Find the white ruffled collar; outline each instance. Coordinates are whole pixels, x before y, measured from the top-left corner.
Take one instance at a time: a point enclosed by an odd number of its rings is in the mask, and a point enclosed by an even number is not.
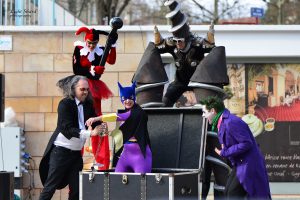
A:
[[[83,56],[87,56],[88,59],[91,63],[94,59],[95,61],[95,53],[99,56],[101,56],[103,54],[103,50],[99,47],[103,47],[101,46],[97,44],[97,45],[93,51],[89,51],[91,50],[87,47],[85,42],[80,41],[76,41],[75,43],[74,41],[74,46],[81,46],[84,48],[80,49],[80,55]]]

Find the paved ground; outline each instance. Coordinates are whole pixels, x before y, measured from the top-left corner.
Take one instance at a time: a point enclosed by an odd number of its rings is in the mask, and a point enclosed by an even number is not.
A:
[[[300,195],[272,195],[272,200],[284,200],[282,199],[287,200],[300,200]],[[209,195],[207,200],[214,200],[213,195]],[[300,191],[300,188],[299,189]]]

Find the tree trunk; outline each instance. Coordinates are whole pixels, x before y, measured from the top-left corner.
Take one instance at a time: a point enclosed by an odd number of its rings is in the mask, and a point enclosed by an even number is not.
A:
[[[99,1],[95,1],[97,10],[97,19],[98,25],[106,25],[105,22],[105,17],[107,17],[107,14],[105,9],[106,7],[105,1],[103,0],[97,0]]]
[[[76,5],[77,7],[77,2],[76,0],[74,4],[74,1],[70,0],[68,0],[68,7],[72,14],[76,14],[77,10]]]
[[[214,24],[217,24],[219,20],[218,7],[218,0],[214,0]]]

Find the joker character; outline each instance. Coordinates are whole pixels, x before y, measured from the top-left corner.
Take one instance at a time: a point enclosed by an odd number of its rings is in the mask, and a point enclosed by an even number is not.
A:
[[[223,157],[228,158],[232,164],[233,168],[229,175],[225,188],[225,194],[228,199],[271,199],[268,177],[264,158],[247,124],[240,118],[230,113],[230,111],[226,109],[223,102],[220,98],[210,96],[200,102],[203,106],[203,117],[207,118],[209,123],[212,125],[212,130],[218,132],[218,138],[221,145],[221,149],[215,148],[215,152]]]

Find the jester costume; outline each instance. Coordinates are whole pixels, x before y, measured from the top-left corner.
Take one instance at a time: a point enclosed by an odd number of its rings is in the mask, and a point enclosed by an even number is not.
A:
[[[121,124],[119,128],[122,134],[123,144],[123,150],[115,169],[116,172],[128,172],[143,173],[147,173],[151,172],[152,164],[152,154],[151,150],[150,143],[147,126],[148,116],[138,104],[134,103],[134,105],[124,113],[110,114],[102,116],[102,121],[106,122],[111,121],[121,121]],[[123,104],[125,100],[129,99],[135,101],[135,83],[130,87],[123,87],[118,83],[119,88],[120,92],[120,97]]]
[[[74,44],[75,48],[73,56],[73,71],[75,75],[82,75],[87,77],[91,94],[92,94],[94,102],[94,107],[97,115],[101,115],[101,100],[106,99],[112,96],[112,92],[111,92],[103,81],[99,80],[105,69],[104,66],[99,66],[104,51],[104,47],[98,44],[99,38],[99,34],[108,36],[108,32],[93,29],[89,29],[85,27],[81,27],[75,34],[78,35],[83,32],[85,33],[85,42],[77,41]],[[92,146],[92,150],[95,157],[96,162],[104,166],[98,169],[108,169],[109,165],[109,145],[108,136],[101,137],[99,136],[94,136],[91,138]],[[115,47],[112,47],[109,54],[106,62],[110,64],[114,64],[116,59],[116,51]],[[88,42],[93,43],[97,46],[91,50],[88,46]],[[113,43],[115,43],[117,39],[117,35],[114,39]]]

